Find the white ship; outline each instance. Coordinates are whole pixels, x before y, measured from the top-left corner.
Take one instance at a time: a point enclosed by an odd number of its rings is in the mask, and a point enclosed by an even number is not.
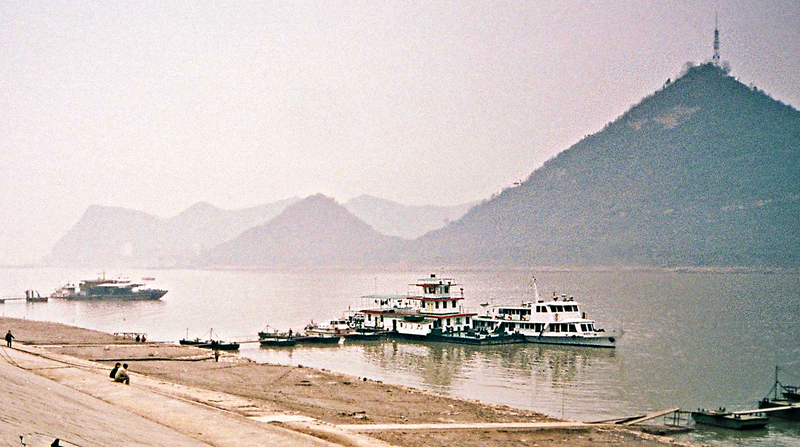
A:
[[[446,334],[466,332],[472,329],[472,319],[477,313],[466,311],[463,306],[463,291],[451,278],[437,278],[435,274],[431,274],[430,278],[421,279],[408,287],[412,290],[405,295],[366,295],[361,298],[371,306],[360,310],[360,327],[369,330],[388,331],[394,335],[423,338],[440,336]]]
[[[472,322],[474,330],[485,333],[523,334],[527,342],[605,347],[614,348],[623,334],[623,330],[605,330],[597,327],[594,320],[588,319],[580,304],[571,296],[553,294],[549,301],[540,298],[535,278],[533,282],[534,295],[532,300],[515,305],[487,305],[485,312],[473,317]]]

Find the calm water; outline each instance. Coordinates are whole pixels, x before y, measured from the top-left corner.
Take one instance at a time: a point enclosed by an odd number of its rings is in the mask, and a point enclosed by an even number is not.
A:
[[[568,419],[593,420],[629,415],[676,406],[689,410],[701,407],[753,408],[771,389],[775,364],[787,370],[785,381],[800,383],[800,280],[796,273],[758,274],[716,274],[647,272],[544,271],[535,273],[543,296],[556,292],[574,295],[602,328],[623,327],[626,333],[615,350],[535,345],[518,345],[481,347],[399,341],[348,343],[341,346],[263,349],[256,343],[244,344],[239,354],[261,361],[318,367],[468,398],[529,409]],[[257,332],[267,326],[300,329],[311,320],[320,321],[340,316],[344,309],[360,307],[360,295],[374,293],[406,293],[408,284],[431,273],[426,271],[329,271],[307,272],[162,270],[124,272],[133,279],[156,276],[152,286],[170,290],[160,302],[89,303],[54,300],[47,303],[8,302],[0,305],[0,313],[5,316],[54,321],[111,332],[146,332],[151,340],[172,341],[205,335],[211,328],[224,339],[255,340]],[[450,270],[435,272],[456,279],[464,289],[467,306],[477,309],[485,301],[517,303],[530,292],[530,270]],[[62,283],[98,276],[96,271],[53,269],[0,269],[0,296],[20,295],[31,287],[47,294]],[[715,445],[800,446],[800,424],[776,422],[765,430],[744,434],[705,428],[689,435],[690,439]]]

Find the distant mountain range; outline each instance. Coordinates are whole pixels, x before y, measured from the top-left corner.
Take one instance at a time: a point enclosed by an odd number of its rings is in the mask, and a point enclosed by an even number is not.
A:
[[[197,203],[174,217],[164,219],[142,212],[122,208],[93,205],[88,208],[77,224],[70,229],[54,246],[44,262],[50,265],[108,266],[165,266],[195,264],[202,253],[221,243],[238,236],[241,232],[274,218],[290,204],[297,202],[299,198],[291,198],[282,201],[238,210],[223,210],[205,202]]]
[[[205,202],[199,202],[173,217],[164,219],[143,212],[116,207],[90,206],[77,224],[55,244],[44,263],[51,265],[126,266],[178,266],[204,265],[210,262],[206,256],[232,265],[246,265],[245,259],[238,261],[223,256],[217,246],[232,247],[254,233],[246,231],[255,230],[274,219],[278,220],[277,225],[302,215],[302,211],[289,208],[301,199],[292,198],[251,208],[235,210],[223,210]],[[353,199],[340,208],[338,214],[331,211],[333,200],[317,195],[303,200],[308,217],[325,216],[325,211],[314,209],[318,206],[328,207],[327,216],[348,213],[354,227],[366,227],[383,237],[388,236],[414,238],[459,218],[476,202],[457,206],[407,206],[387,200],[365,195]],[[295,265],[313,263],[311,258],[307,262],[295,257],[278,257],[285,261],[280,264]],[[319,230],[332,222],[328,218],[306,228]],[[316,247],[324,246],[324,241],[318,239],[315,233],[300,238],[316,240]],[[353,228],[348,234],[352,237],[364,229]],[[342,262],[353,257],[343,255],[335,258]],[[285,211],[290,213],[279,220],[275,218]],[[293,228],[304,228],[299,222]],[[255,258],[248,258],[248,262],[255,262]]]
[[[736,81],[717,65],[705,64],[689,69],[687,73],[639,103],[598,133],[587,137],[546,163],[521,184],[483,202],[451,207],[409,207],[368,196],[358,197],[342,205],[321,194],[238,211],[224,211],[203,202],[166,221],[137,211],[95,206],[55,245],[47,263],[102,266],[135,264],[269,267],[280,266],[339,266],[391,264],[440,265],[559,266],[800,266],[800,112]]]

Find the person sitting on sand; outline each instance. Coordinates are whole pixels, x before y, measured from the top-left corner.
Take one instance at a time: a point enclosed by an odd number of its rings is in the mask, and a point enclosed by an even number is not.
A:
[[[7,334],[5,335],[5,339],[8,347],[12,347],[12,340],[16,338],[12,335],[11,330],[8,330]]]
[[[115,382],[123,383],[127,385],[129,385],[130,379],[127,371],[128,367],[128,363],[126,363],[122,365],[122,369],[119,369],[116,373],[115,378]]]
[[[109,377],[112,379],[116,379],[116,374],[118,371],[121,365],[121,363],[117,362],[110,372]]]

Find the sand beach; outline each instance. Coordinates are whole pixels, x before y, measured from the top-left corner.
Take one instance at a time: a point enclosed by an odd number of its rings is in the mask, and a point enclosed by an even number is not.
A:
[[[605,445],[638,446],[692,445],[662,435],[667,428],[655,426],[639,427],[562,421],[534,412],[451,397],[312,368],[258,363],[224,351],[217,362],[209,350],[166,343],[139,343],[110,334],[60,324],[1,317],[0,328],[11,330],[16,338],[11,349],[3,345],[0,368],[0,404],[4,410],[0,423],[0,436],[6,445],[19,445],[21,435],[27,446],[48,446],[57,437],[62,445],[105,446],[121,443],[136,446],[246,446],[251,445],[455,447],[502,445],[511,446],[582,446]],[[131,385],[116,384],[107,376],[114,362],[129,363]]]

